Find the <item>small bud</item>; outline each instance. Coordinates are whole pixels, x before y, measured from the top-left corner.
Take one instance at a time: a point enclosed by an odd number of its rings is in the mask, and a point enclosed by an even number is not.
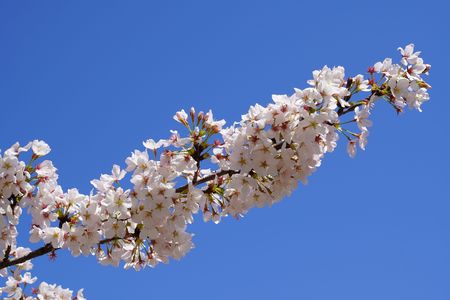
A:
[[[190,112],[190,116],[193,123],[195,119],[195,108],[193,107],[191,107]]]
[[[197,116],[197,123],[201,123],[199,122],[202,121],[204,116],[204,112],[202,111],[200,111]]]
[[[205,209],[203,212],[203,218],[204,222],[206,222],[210,220],[212,216],[212,214],[209,210]]]
[[[347,151],[350,157],[353,158],[355,157],[356,153],[356,141],[354,140],[350,140],[347,146]]]
[[[419,81],[418,84],[418,86],[422,88],[431,89],[432,87],[427,83],[423,81]]]
[[[57,255],[54,249],[53,251],[49,253],[49,258],[51,261],[55,261],[57,257]]]
[[[214,211],[212,215],[212,221],[216,224],[218,224],[219,223],[221,218],[219,214]]]
[[[211,128],[211,132],[215,134],[219,133],[220,131],[218,126],[217,125],[213,125]]]

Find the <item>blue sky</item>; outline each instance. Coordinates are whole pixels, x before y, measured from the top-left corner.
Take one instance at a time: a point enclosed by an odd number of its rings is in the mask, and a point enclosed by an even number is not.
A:
[[[35,273],[41,280],[58,283],[75,290],[84,286],[88,299],[321,299],[363,300],[368,299],[450,299],[450,173],[448,113],[450,109],[447,78],[450,67],[448,56],[450,24],[447,14],[449,7],[442,1],[327,1],[303,3],[296,1],[0,1],[0,148],[4,149],[16,141],[45,139],[53,148],[51,158],[59,169],[60,181],[64,188],[76,187],[86,194],[91,190],[90,180],[110,171],[112,164],[120,163],[147,138],[165,138],[176,125],[171,116],[180,108],[212,109],[215,115],[232,123],[254,103],[268,104],[271,94],[291,93],[294,87],[304,88],[313,70],[326,65],[344,65],[349,75],[365,72],[369,65],[386,57],[397,57],[396,48],[414,42],[432,68],[430,78],[432,101],[426,104],[422,113],[411,111],[399,116],[386,106],[379,105],[373,115],[374,124],[367,149],[352,160],[345,154],[345,142],[325,159],[321,168],[311,177],[309,185],[301,186],[288,198],[271,208],[256,209],[240,220],[228,219],[217,225],[197,221],[191,228],[196,246],[183,260],[138,272],[99,266],[93,257],[76,259],[61,251],[54,263],[44,257],[35,260]]]

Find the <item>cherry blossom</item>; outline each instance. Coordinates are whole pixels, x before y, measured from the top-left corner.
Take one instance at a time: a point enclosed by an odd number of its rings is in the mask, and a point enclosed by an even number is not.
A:
[[[84,194],[73,188],[66,191],[58,184],[57,170],[51,161],[45,158],[52,149],[43,141],[35,140],[22,147],[17,142],[0,156],[0,274],[7,279],[0,291],[9,299],[85,299],[81,290],[74,296],[72,291],[55,284],[41,283],[36,286],[37,278],[31,275],[32,259],[47,254],[54,256],[59,249],[68,249],[73,256],[92,255],[103,265],[123,266],[137,270],[181,258],[195,246],[187,226],[193,223],[195,214],[202,214],[203,220],[218,223],[226,216],[240,218],[253,208],[273,205],[297,188],[298,182],[307,183],[308,177],[321,165],[324,154],[334,151],[341,136],[348,141],[347,150],[351,158],[356,155],[357,147],[366,148],[371,122],[369,117],[377,102],[387,102],[399,113],[407,107],[421,111],[422,104],[430,99],[427,91],[431,88],[422,77],[430,70],[411,44],[399,49],[401,56],[401,64],[395,64],[388,58],[371,66],[367,75],[346,76],[344,67],[324,67],[313,72],[306,89],[297,89],[290,95],[273,95],[271,104],[251,106],[238,122],[225,128],[225,121],[215,119],[212,112],[198,112],[192,107],[187,114],[183,109],[174,115],[173,119],[184,126],[180,131],[172,129],[168,138],[157,141],[150,139],[143,142],[144,150],[134,150],[125,160],[125,169],[113,164],[111,172],[91,181],[94,190],[89,194]],[[17,226],[24,212],[28,213],[31,223],[29,239],[31,243],[39,243],[41,247],[31,250],[17,245]],[[29,293],[25,287],[34,285],[33,292]]]

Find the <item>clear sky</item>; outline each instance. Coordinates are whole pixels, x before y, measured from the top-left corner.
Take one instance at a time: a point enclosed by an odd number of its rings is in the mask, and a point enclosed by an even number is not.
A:
[[[0,148],[4,149],[16,141],[24,143],[33,139],[44,139],[53,147],[51,158],[59,169],[60,181],[64,188],[76,187],[86,194],[91,188],[89,181],[110,170],[114,163],[121,164],[133,149],[142,148],[142,140],[164,138],[178,125],[171,119],[174,112],[182,108],[212,109],[217,117],[224,118],[231,124],[254,103],[268,104],[272,93],[291,93],[294,87],[304,88],[313,70],[326,65],[344,65],[349,75],[365,72],[368,66],[385,57],[398,57],[396,48],[413,42],[431,66],[431,101],[425,104],[423,112],[410,111],[397,117],[392,110],[380,104],[373,114],[374,124],[367,149],[352,160],[347,156],[343,138],[337,151],[328,155],[309,183],[272,208],[256,209],[239,221],[230,218],[217,225],[197,220],[191,228],[196,246],[183,260],[139,272],[98,265],[94,258],[74,258],[62,251],[54,263],[44,257],[35,260],[34,274],[40,279],[76,290],[84,286],[88,299],[255,299],[440,300],[450,300],[450,215],[449,100],[448,87],[450,23],[446,1],[200,1],[4,1],[0,3]]]

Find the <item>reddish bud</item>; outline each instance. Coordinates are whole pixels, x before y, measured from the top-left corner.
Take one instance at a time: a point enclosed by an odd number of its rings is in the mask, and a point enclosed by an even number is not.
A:
[[[318,145],[319,144],[323,143],[323,140],[320,135],[318,135],[315,137],[315,141]]]
[[[218,126],[217,125],[213,125],[211,128],[211,131],[215,134],[219,133],[220,131]]]
[[[200,123],[200,122],[203,118],[204,116],[204,112],[202,111],[200,111],[197,116],[197,122]]]
[[[190,116],[192,120],[193,121],[194,121],[195,115],[195,111],[194,107],[191,107],[190,112]]]
[[[55,261],[57,257],[56,253],[57,252],[53,251],[49,253],[49,258],[51,261]]]

